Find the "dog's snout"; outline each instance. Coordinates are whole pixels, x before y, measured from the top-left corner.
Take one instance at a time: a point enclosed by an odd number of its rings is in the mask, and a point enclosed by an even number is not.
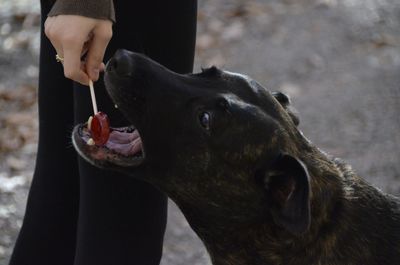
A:
[[[109,62],[107,65],[107,71],[114,72],[118,74],[119,75],[130,75],[133,71],[133,62],[130,57],[130,52],[125,50],[118,50],[113,57]]]

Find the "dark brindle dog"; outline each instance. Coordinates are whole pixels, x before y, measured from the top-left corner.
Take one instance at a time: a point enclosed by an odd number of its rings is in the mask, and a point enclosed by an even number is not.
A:
[[[169,195],[181,209],[193,229],[203,241],[215,265],[259,265],[263,264],[302,265],[370,265],[400,264],[400,200],[376,189],[354,173],[349,166],[337,159],[331,158],[310,143],[297,128],[298,119],[290,107],[288,98],[282,93],[271,93],[254,80],[242,75],[219,70],[213,67],[198,74],[179,75],[138,54],[120,50],[108,63],[105,79],[108,92],[121,111],[135,127],[114,129],[110,139],[106,146],[101,147],[86,145],[89,135],[84,125],[76,126],[73,136],[74,144],[80,155],[96,166],[121,171],[149,182]]]

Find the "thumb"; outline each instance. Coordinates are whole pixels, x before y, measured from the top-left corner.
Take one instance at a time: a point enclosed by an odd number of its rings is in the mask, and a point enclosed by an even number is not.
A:
[[[86,71],[89,76],[93,81],[97,81],[99,77],[99,74],[102,69],[103,58],[108,44],[111,38],[112,33],[111,35],[107,31],[103,31],[99,29],[95,31],[90,45],[86,59]]]

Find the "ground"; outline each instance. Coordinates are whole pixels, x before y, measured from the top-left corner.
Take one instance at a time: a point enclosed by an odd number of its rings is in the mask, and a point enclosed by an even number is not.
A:
[[[239,0],[223,1],[199,0],[198,35],[195,70],[212,65],[248,74],[272,90],[282,91],[289,94],[300,115],[300,127],[306,136],[323,150],[350,163],[359,174],[381,189],[395,195],[400,195],[400,165],[399,161],[400,135],[400,118],[398,114],[400,99],[400,2],[396,0],[325,0],[243,1]],[[38,67],[38,47],[39,1],[17,0],[0,0],[0,224],[0,265],[6,265],[22,219],[35,159],[37,135],[37,112],[36,95]],[[183,264],[205,265],[211,263],[202,244],[193,233],[174,203],[170,203],[169,219],[162,265]]]

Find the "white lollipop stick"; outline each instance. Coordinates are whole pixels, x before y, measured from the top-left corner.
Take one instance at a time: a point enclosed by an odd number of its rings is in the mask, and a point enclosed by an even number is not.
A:
[[[96,100],[94,90],[93,81],[91,80],[89,80],[89,84],[91,97],[93,108],[94,114],[95,116],[98,112]]]

